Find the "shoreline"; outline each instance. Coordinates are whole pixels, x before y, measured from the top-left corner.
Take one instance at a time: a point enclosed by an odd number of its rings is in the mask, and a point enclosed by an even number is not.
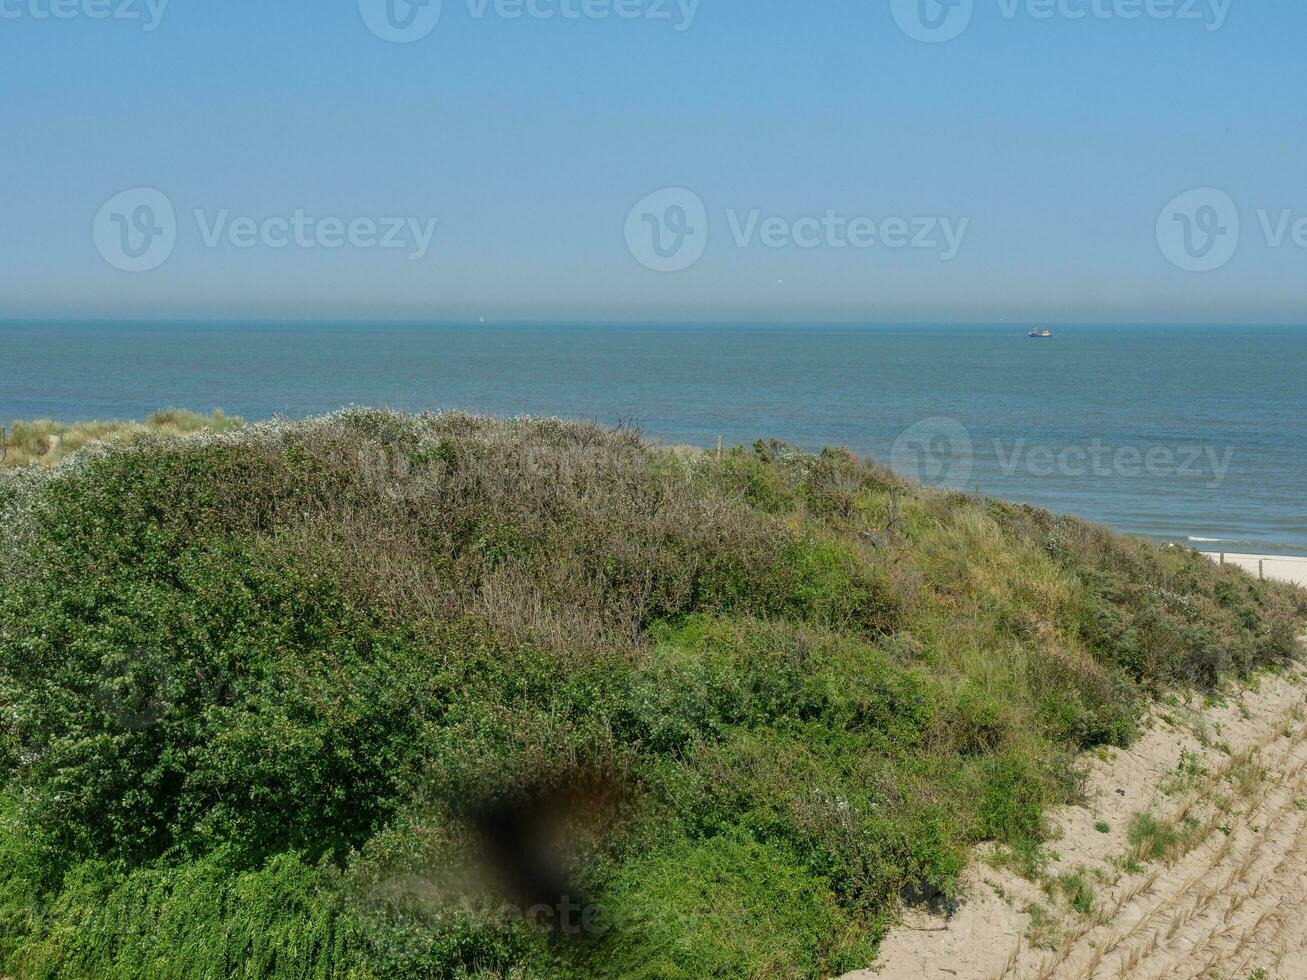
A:
[[[1307,587],[1307,557],[1221,552],[1203,552],[1204,556],[1220,564],[1229,564],[1238,567],[1254,576],[1268,580],[1287,582],[1302,587]]]

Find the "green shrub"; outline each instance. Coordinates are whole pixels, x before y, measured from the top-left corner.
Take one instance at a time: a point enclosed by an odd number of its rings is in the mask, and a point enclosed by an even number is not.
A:
[[[249,870],[227,863],[220,852],[184,865],[142,865],[128,872],[111,863],[92,859],[69,868],[53,901],[33,889],[21,893],[22,873],[39,874],[8,827],[0,849],[8,867],[4,893],[6,927],[0,942],[8,968],[20,976],[35,978],[74,976],[129,980],[145,976],[183,976],[216,980],[228,977],[308,978],[371,977],[358,955],[357,922],[346,913],[332,875],[289,852],[272,857],[265,865]]]
[[[657,449],[632,432],[562,422],[350,411],[322,419],[174,438],[138,433],[127,443],[87,448],[53,470],[0,471],[0,968],[37,977],[370,977],[821,976],[871,964],[875,944],[904,902],[951,902],[971,845],[997,840],[1033,869],[1046,807],[1075,798],[1074,753],[1132,739],[1145,698],[1170,684],[1212,685],[1295,657],[1305,593],[1029,508],[922,490],[836,449],[812,456],[773,442],[714,456]],[[514,912],[541,895],[603,908],[614,927],[573,935]],[[151,425],[189,433],[201,422],[177,414]]]
[[[875,954],[866,934],[850,921],[821,879],[805,871],[785,850],[729,834],[688,843],[633,862],[617,875],[604,895],[603,938],[589,967],[592,976],[626,980],[695,980],[702,977],[764,976],[781,978],[833,975],[867,962]]]

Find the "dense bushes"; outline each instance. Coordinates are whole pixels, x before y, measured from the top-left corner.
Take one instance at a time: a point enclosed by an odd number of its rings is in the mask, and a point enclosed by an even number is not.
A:
[[[897,902],[950,895],[970,844],[993,839],[1030,853],[1040,843],[1040,812],[1075,791],[1070,759],[1082,747],[1132,738],[1143,697],[1166,684],[1207,684],[1293,656],[1303,594],[1031,508],[929,493],[835,450],[808,457],[773,442],[714,458],[653,448],[630,432],[559,423],[356,411],[310,422],[89,451],[50,473],[0,473],[0,765],[0,954],[10,974],[56,977],[819,976],[868,963]]]

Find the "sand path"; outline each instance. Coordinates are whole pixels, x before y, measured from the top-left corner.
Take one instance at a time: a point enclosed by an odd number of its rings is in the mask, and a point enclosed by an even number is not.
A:
[[[1051,814],[1053,858],[1037,883],[988,862],[992,852],[982,851],[966,875],[963,904],[949,920],[913,912],[885,941],[877,967],[849,975],[849,980],[999,980],[1076,980],[1201,978],[1302,980],[1307,977],[1307,913],[1300,908],[1307,878],[1307,674],[1267,678],[1221,705],[1158,705],[1149,732],[1129,750],[1088,758],[1085,805],[1061,808]],[[1154,817],[1157,829],[1150,835],[1128,833],[1140,812]]]

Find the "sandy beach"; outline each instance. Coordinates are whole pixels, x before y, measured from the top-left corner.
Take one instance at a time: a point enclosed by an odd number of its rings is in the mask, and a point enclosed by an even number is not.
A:
[[[1307,588],[1307,557],[1297,557],[1232,553],[1205,553],[1207,557],[1219,563],[1232,564],[1243,569],[1253,576],[1271,580],[1285,581]]]

